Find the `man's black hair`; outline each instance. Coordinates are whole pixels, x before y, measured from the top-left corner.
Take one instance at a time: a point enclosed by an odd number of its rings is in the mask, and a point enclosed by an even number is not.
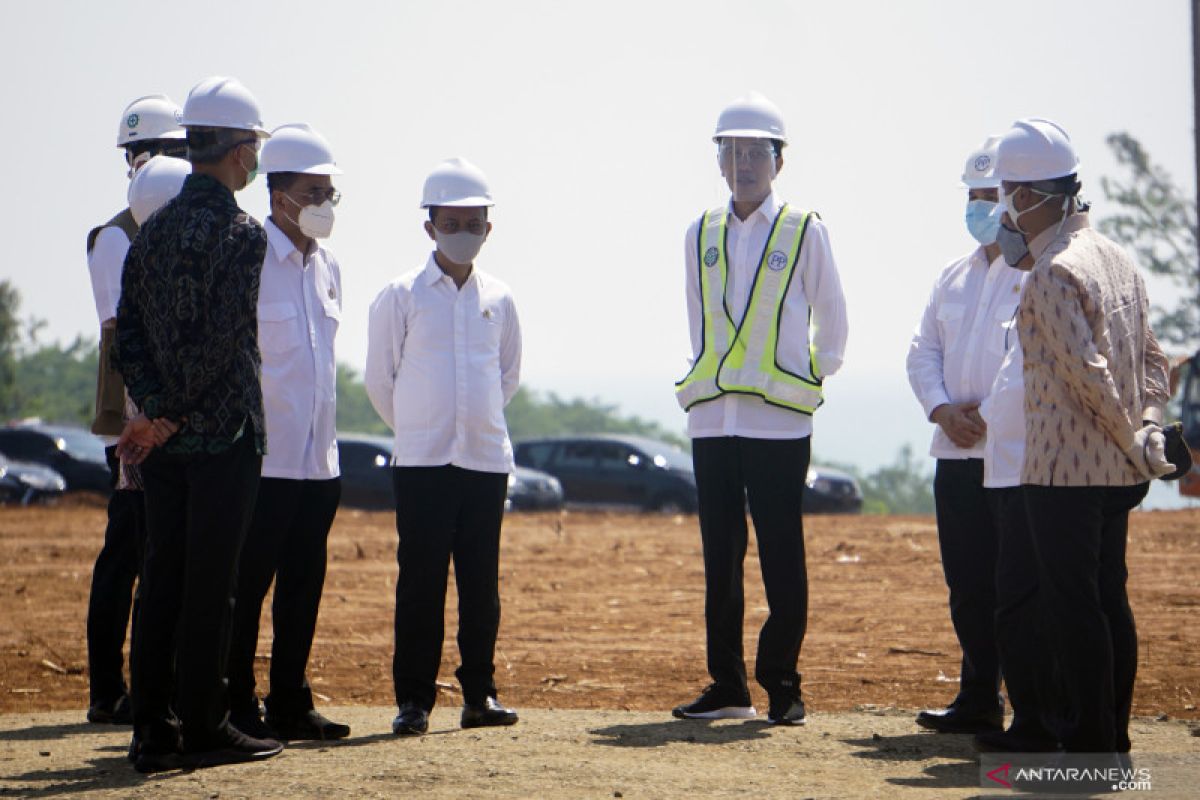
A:
[[[1082,187],[1082,183],[1078,179],[1077,174],[1073,173],[1066,176],[1050,179],[1037,181],[1015,182],[1019,185],[1024,185],[1039,193],[1049,195],[1065,195],[1071,197],[1077,196]]]
[[[428,210],[429,222],[436,224],[436,212],[439,206],[429,206]],[[488,219],[488,206],[482,206],[484,214],[484,221]]]
[[[292,172],[274,172],[266,174],[266,179],[268,191],[276,191],[274,190],[286,191],[292,187],[299,178],[302,173]]]
[[[188,159],[193,165],[202,164],[216,164],[232,149],[240,144],[254,141],[254,133],[235,129],[212,127],[188,127],[187,132]]]

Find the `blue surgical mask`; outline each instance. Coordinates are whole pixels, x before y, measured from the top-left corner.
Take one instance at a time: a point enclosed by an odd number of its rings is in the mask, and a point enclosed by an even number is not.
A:
[[[999,203],[980,199],[968,201],[965,217],[966,226],[973,237],[982,245],[988,245],[995,242],[1000,224],[1003,208]]]

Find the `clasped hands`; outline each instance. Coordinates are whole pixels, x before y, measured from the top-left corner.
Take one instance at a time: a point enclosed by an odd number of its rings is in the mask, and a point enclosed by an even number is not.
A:
[[[937,406],[930,415],[930,420],[939,425],[956,447],[967,449],[975,447],[985,437],[987,425],[978,411],[980,403],[974,400],[973,402],[947,403]]]
[[[127,464],[140,464],[154,448],[162,445],[178,431],[181,423],[161,417],[152,420],[146,417],[142,412],[127,422],[116,445],[116,452],[121,461]]]

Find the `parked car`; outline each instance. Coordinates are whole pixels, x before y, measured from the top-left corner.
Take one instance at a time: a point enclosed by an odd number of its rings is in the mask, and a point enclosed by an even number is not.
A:
[[[342,478],[342,504],[351,507],[370,509],[395,509],[390,464],[393,441],[388,437],[356,434],[344,434],[338,437],[339,456]],[[562,487],[553,476],[535,470],[518,467],[508,480],[506,507],[515,510],[561,509],[563,502]]]
[[[0,503],[6,504],[11,503],[26,505],[37,502],[46,502],[62,495],[66,487],[66,481],[61,475],[51,468],[38,464],[10,460],[0,453]]]
[[[863,502],[862,492],[856,480],[849,474],[832,468],[821,466],[811,466],[807,474],[805,484],[804,507],[805,513],[861,513]]]
[[[637,436],[599,434],[524,440],[515,444],[515,459],[518,465],[545,471],[560,481],[567,504],[608,507],[631,507],[648,511],[695,511],[697,504],[696,486],[690,456],[680,448],[664,442]]]
[[[107,495],[111,493],[110,473],[105,456],[103,440],[83,428],[32,423],[20,423],[0,428],[0,451],[10,459],[44,465],[56,471],[66,480],[66,491],[90,490]]]

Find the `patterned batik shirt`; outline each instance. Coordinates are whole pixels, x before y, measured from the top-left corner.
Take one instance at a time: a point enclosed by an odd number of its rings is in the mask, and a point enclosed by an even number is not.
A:
[[[266,452],[256,308],[267,239],[263,226],[239,208],[231,191],[211,176],[192,174],[186,179],[180,194],[147,220],[132,243],[123,268],[121,295],[117,315],[117,360],[131,397],[150,419],[161,417],[185,422],[163,449],[178,454],[220,453],[245,434],[253,435],[259,453]]]

